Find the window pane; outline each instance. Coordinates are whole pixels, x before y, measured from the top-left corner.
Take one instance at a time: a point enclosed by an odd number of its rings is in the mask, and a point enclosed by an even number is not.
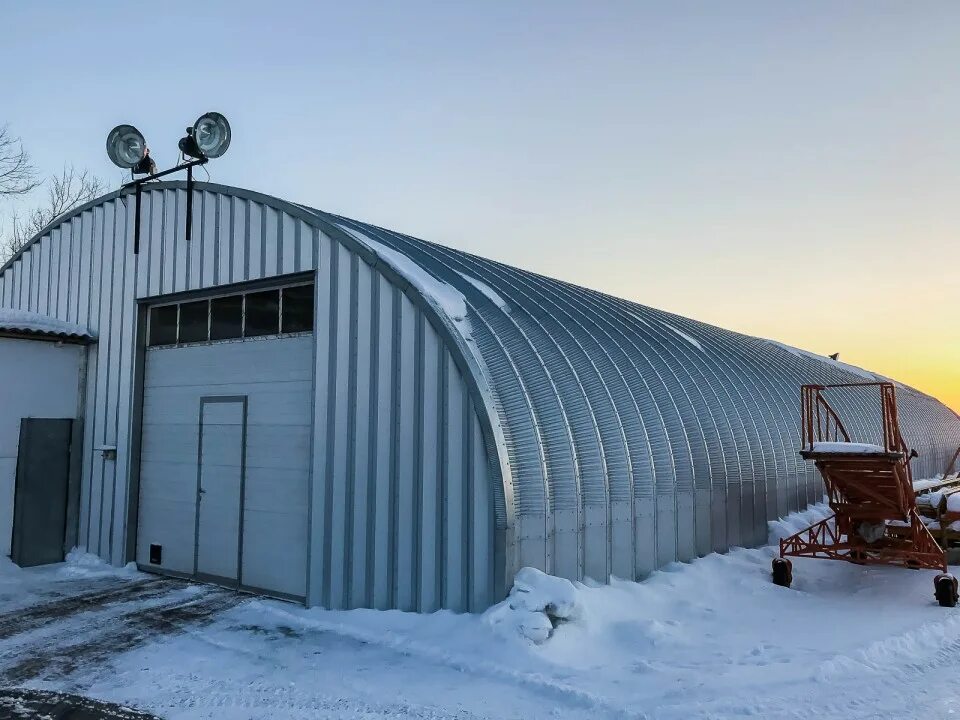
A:
[[[279,333],[279,290],[262,291],[245,295],[246,304],[245,311],[245,328],[244,335],[248,337],[262,335],[275,334]]]
[[[242,337],[242,325],[243,295],[211,299],[211,325],[210,336],[212,340],[238,338]]]
[[[313,331],[313,284],[286,288],[283,289],[282,332],[287,333]]]
[[[208,300],[180,304],[180,314],[179,343],[203,342],[208,339]]]
[[[150,309],[150,319],[149,323],[150,333],[149,345],[158,345],[175,344],[177,331],[177,305],[154,307]]]

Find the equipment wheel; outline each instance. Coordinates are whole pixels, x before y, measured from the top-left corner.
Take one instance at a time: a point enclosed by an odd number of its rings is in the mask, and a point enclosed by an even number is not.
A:
[[[789,588],[792,583],[792,564],[789,559],[781,558],[775,558],[772,562],[772,578],[775,585]]]
[[[940,606],[945,607],[955,607],[958,601],[958,579],[950,573],[944,573],[936,576],[934,580],[935,590],[935,596]]]

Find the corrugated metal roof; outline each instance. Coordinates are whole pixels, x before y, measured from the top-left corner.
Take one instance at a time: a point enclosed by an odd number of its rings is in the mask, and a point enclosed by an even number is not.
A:
[[[39,336],[82,339],[92,339],[93,335],[85,328],[79,325],[30,311],[0,308],[0,331],[13,332]]]
[[[677,537],[657,537],[662,560],[683,559],[736,544],[764,543],[767,519],[818,499],[823,489],[813,467],[799,457],[799,387],[805,383],[861,382],[884,377],[772,341],[740,334],[350,219],[311,210],[387,260],[392,252],[409,259],[397,271],[425,294],[439,286],[444,292],[434,302],[441,313],[450,305],[451,290],[462,296],[467,315],[453,319],[486,375],[509,454],[518,517],[547,515],[545,535],[583,531],[592,523],[611,522],[617,508],[650,498],[653,512],[677,513]],[[935,399],[900,384],[901,420],[905,437],[922,455],[913,467],[917,477],[934,474],[960,441],[960,419]],[[699,537],[683,518],[713,487],[741,487],[741,507],[729,510],[746,529],[740,537]],[[866,390],[835,399],[858,438],[869,440],[879,432],[873,401]],[[607,560],[583,558],[574,574],[624,573],[609,556],[615,540],[607,535]],[[411,274],[410,259],[420,268]],[[553,568],[569,575],[572,569]]]

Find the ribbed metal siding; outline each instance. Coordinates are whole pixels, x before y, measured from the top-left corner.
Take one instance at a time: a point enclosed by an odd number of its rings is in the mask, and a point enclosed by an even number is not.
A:
[[[123,444],[127,422],[120,424],[121,408],[129,408],[129,376],[132,358],[131,328],[134,309],[131,295],[133,267],[117,238],[125,233],[126,214],[122,204],[112,201],[85,210],[50,230],[7,267],[2,274],[4,285],[3,302],[5,306],[30,310],[85,325],[100,337],[99,345],[90,347],[88,358],[86,419],[84,445],[79,542],[109,560],[122,547],[123,534],[116,531],[125,516],[125,490],[115,486],[118,472],[125,473],[126,457],[119,454],[116,461],[104,460],[101,453],[93,453],[93,446]],[[130,345],[122,351],[124,339]],[[125,292],[130,301],[123,303]]]
[[[317,305],[317,361],[318,413],[314,439],[315,476],[326,480],[314,485],[310,602],[332,608],[369,607],[429,611],[441,608],[482,609],[494,601],[494,518],[491,479],[478,415],[454,359],[431,323],[409,297],[359,256],[325,234],[320,236]]]
[[[764,543],[769,519],[800,508],[822,496],[822,484],[813,466],[799,459],[799,386],[805,383],[861,381],[875,377],[759,339],[734,333],[337,216],[336,222],[415,260],[438,279],[459,289],[468,302],[473,346],[489,378],[512,472],[517,530],[517,564],[532,564],[560,575],[603,579],[609,574],[640,577],[656,566],[736,545]],[[900,386],[901,419],[905,436],[922,453],[913,470],[918,477],[936,473],[960,440],[960,420],[937,401]],[[852,433],[863,439],[876,436],[877,399],[864,390],[836,399]],[[476,289],[471,279],[481,280],[507,302],[504,309]]]

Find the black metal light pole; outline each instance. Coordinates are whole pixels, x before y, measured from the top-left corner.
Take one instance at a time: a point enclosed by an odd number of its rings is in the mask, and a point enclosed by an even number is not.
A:
[[[135,202],[134,254],[139,254],[141,217],[141,197],[143,184],[180,171],[187,170],[187,195],[185,240],[191,241],[192,227],[193,195],[193,168],[208,163],[210,158],[201,158],[184,163],[169,169],[140,178],[135,179],[121,186],[121,191],[134,188]]]

